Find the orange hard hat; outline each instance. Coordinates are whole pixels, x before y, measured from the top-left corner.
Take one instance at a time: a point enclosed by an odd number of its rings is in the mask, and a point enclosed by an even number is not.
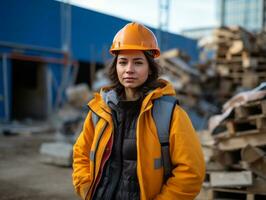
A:
[[[158,46],[157,40],[155,36],[152,31],[143,25],[135,22],[131,22],[133,23],[129,23],[123,27],[120,31],[118,31],[113,40],[113,41],[112,45],[110,49],[110,54],[115,55],[117,51],[122,50],[138,50],[151,51],[154,57],[158,57],[160,54],[160,50]]]

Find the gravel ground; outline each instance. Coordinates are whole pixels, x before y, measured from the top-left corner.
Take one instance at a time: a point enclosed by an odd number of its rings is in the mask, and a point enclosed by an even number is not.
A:
[[[40,133],[36,134],[27,134],[11,135],[7,136],[0,134],[0,199],[5,200],[79,200],[73,189],[71,177],[72,172],[72,168],[65,168],[44,164],[40,162],[39,148],[41,143],[54,141],[54,135],[51,133]]]

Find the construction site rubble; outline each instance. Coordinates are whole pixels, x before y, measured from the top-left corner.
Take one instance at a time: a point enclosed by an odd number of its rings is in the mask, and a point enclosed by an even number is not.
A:
[[[42,143],[40,149],[41,158],[40,160],[44,163],[56,165],[58,166],[69,167],[72,165],[72,148],[75,141],[79,134],[82,129],[83,122],[89,109],[85,106],[92,97],[92,93],[86,84],[79,84],[68,88],[66,91],[67,102],[53,117],[54,126],[56,127],[55,140],[54,142]]]
[[[215,30],[210,38],[204,38],[200,41],[200,45],[203,49],[201,55],[201,63],[197,66],[209,70],[219,78],[219,84],[224,91],[224,97],[220,99],[220,103],[223,103],[218,113],[210,117],[208,121],[208,128],[198,132],[201,142],[206,164],[206,178],[201,192],[197,198],[199,200],[230,199],[252,199],[254,200],[265,199],[266,195],[266,89],[266,53],[265,48],[266,44],[265,31],[257,34],[251,33],[239,27],[224,27]],[[223,97],[218,95],[216,98]]]
[[[208,199],[210,200],[223,197],[237,197],[234,199],[264,199],[266,195],[265,184],[266,186],[266,112],[266,88],[263,87],[264,96],[259,96],[251,101],[247,101],[238,105],[233,105],[230,109],[231,113],[218,122],[218,126],[214,128],[216,129],[199,132],[206,163],[206,177],[204,185],[198,199]],[[209,121],[210,126],[214,120],[211,118]]]

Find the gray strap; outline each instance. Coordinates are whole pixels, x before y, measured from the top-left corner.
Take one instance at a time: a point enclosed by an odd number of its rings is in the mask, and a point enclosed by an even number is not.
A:
[[[92,119],[94,127],[94,129],[99,119],[99,116],[97,115],[93,112],[92,113]]]
[[[154,101],[154,105],[152,111],[153,118],[155,122],[158,134],[159,139],[161,144],[169,143],[169,133],[171,120],[173,111],[175,106],[178,102],[176,98],[172,96],[163,96]]]
[[[178,101],[175,97],[169,96],[164,96],[154,101],[154,105],[152,111],[153,118],[157,129],[157,133],[160,141],[162,157],[159,159],[155,159],[154,166],[155,169],[159,169],[157,168],[162,167],[164,168],[164,181],[168,181],[167,180],[171,175],[172,167],[169,150],[169,140],[170,128],[172,116],[173,111]]]
[[[162,158],[155,158],[154,161],[154,169],[159,169],[163,166],[163,162]]]
[[[94,161],[95,157],[95,152],[94,151],[90,151],[90,160],[93,161]]]

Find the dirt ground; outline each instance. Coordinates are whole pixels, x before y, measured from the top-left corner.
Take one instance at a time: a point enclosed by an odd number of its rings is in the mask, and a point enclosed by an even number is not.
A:
[[[71,177],[72,169],[70,168],[64,168],[40,163],[39,148],[42,142],[49,142],[54,141],[54,135],[50,133],[27,134],[11,135],[7,136],[0,133],[0,199],[3,200],[58,200],[78,200],[78,197],[73,190]]]

